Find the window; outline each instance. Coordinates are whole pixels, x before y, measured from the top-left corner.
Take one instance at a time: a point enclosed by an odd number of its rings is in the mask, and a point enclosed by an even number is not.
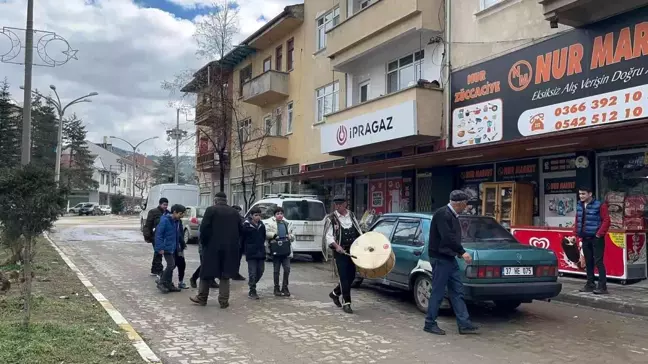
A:
[[[370,0],[366,0],[361,3],[361,9],[363,9],[369,6],[371,2]]]
[[[278,71],[282,71],[283,55],[283,50],[282,46],[278,46],[276,49],[275,58],[275,69]]]
[[[467,243],[474,242],[486,243],[490,242],[513,243],[518,243],[516,239],[501,225],[494,218],[484,217],[460,217],[460,223],[462,230],[462,241]]]
[[[272,203],[260,203],[256,205],[253,207],[258,207],[261,211],[261,217],[262,219],[266,219],[270,218],[274,216],[274,211],[277,206],[276,204]]]
[[[365,81],[367,82],[360,83],[359,86],[359,101],[360,103],[365,102],[368,100],[369,82],[370,81]]]
[[[317,117],[316,121],[319,122],[323,121],[325,115],[339,110],[339,80],[333,83],[325,86],[316,90],[317,108]]]
[[[248,66],[240,70],[239,73],[240,82],[239,87],[239,94],[242,98],[243,90],[243,84],[251,80],[252,76],[252,65],[248,65]]]
[[[388,63],[387,68],[387,93],[392,93],[408,87],[411,82],[415,82],[423,78],[423,73],[422,65],[424,57],[424,50],[421,50],[414,53]]]
[[[371,230],[372,231],[377,232],[382,234],[389,240],[391,236],[391,233],[395,224],[395,220],[382,220],[378,222],[377,222]]]
[[[326,48],[326,31],[330,30],[339,23],[340,14],[339,7],[335,8],[323,16],[317,19],[317,38],[316,42],[317,48],[315,49],[320,50]]]
[[[285,216],[287,220],[292,221],[298,220],[305,221],[322,221],[326,216],[326,211],[323,202],[305,201],[284,201],[282,206],[285,212]]]
[[[105,174],[103,173],[101,173],[101,185],[104,185],[106,183],[105,180]]]
[[[268,58],[264,60],[263,67],[263,72],[265,72],[270,71],[272,67],[271,66],[271,57],[268,57]]]
[[[293,121],[293,102],[289,102],[287,105],[287,128],[286,133],[288,134],[292,133]]]
[[[287,41],[287,62],[286,67],[288,71],[289,71],[293,70],[294,66],[294,38],[292,38]]]
[[[407,246],[418,246],[422,245],[418,242],[419,232],[419,225],[420,225],[418,220],[399,220],[394,235],[392,243],[395,244]]]
[[[502,1],[503,0],[480,0],[481,10],[483,10],[493,6]]]
[[[269,115],[264,118],[265,130],[265,134],[269,136],[276,136],[276,130],[274,121],[271,115]]]
[[[251,134],[251,129],[252,123],[251,119],[246,119],[240,122],[239,132],[240,144],[242,144],[250,140]]]

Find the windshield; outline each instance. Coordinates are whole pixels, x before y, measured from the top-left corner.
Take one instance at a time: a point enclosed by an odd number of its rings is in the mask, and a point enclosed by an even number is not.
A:
[[[82,206],[86,208],[93,207],[93,204],[85,204],[86,205]]]
[[[460,217],[460,222],[462,230],[462,242],[496,242],[517,243],[514,237],[495,220],[491,218],[484,217],[474,218],[464,218]]]
[[[284,214],[287,220],[294,221],[296,220],[301,221],[320,221],[324,219],[326,214],[324,204],[318,201],[284,201],[283,204]]]
[[[260,203],[256,205],[253,207],[258,207],[261,211],[261,219],[267,219],[273,216],[275,208],[277,207],[277,205],[273,203]]]

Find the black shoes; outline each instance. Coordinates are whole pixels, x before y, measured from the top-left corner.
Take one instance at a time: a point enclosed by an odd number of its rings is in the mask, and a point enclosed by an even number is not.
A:
[[[335,295],[332,291],[329,295],[333,302],[337,307],[341,308],[342,306],[339,296]]]
[[[157,285],[158,291],[159,289],[162,293],[166,293],[165,294],[170,292],[169,288],[165,285],[161,283],[158,282]]]
[[[259,300],[260,298],[257,293],[256,290],[250,290],[248,297],[251,299]]]
[[[349,303],[345,303],[343,306],[343,311],[348,314],[353,314],[353,309],[352,311],[351,304]]]
[[[172,283],[168,285],[168,288],[169,292],[181,292],[182,290],[182,289],[176,286]]]
[[[281,289],[281,293],[286,297],[290,297],[291,295],[290,291],[289,291],[287,286],[285,286]]]
[[[468,327],[464,328],[459,328],[459,334],[462,335],[474,335],[479,333],[479,329],[478,327],[473,325],[473,326]]]
[[[190,299],[192,302],[200,306],[206,306],[207,302],[205,300],[201,300],[198,296],[191,296]]]
[[[426,332],[436,335],[438,335],[443,336],[441,335],[446,335],[446,332],[438,327],[439,326],[427,327],[427,326],[422,329]]]
[[[221,309],[225,309],[229,307],[229,302],[220,302],[220,307]]]
[[[274,289],[274,295],[278,297],[284,296],[283,295],[283,294],[279,287],[280,286],[275,286]]]
[[[583,288],[579,289],[579,292],[586,293],[591,293],[595,290],[595,286],[590,284],[586,284]]]
[[[219,287],[218,281],[217,283],[215,279],[210,285],[210,288],[218,289]]]
[[[232,280],[239,281],[244,281],[247,279],[244,277],[240,274],[239,273],[236,277],[232,278]]]
[[[596,295],[605,295],[609,294],[607,288],[596,288],[598,289],[594,289],[593,292]]]
[[[190,284],[191,288],[192,288],[196,289],[197,287],[197,279],[195,279],[191,278],[190,280]]]

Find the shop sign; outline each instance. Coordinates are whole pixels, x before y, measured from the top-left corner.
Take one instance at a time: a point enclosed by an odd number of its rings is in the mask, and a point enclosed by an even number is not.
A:
[[[469,195],[468,205],[464,214],[477,215],[481,214],[481,184],[484,182],[493,182],[494,180],[495,169],[493,164],[488,164],[484,165],[478,165],[458,168],[457,179],[457,187]]]
[[[577,197],[577,190],[575,177],[567,177],[565,178],[552,178],[544,179],[544,217],[546,225],[556,227],[573,227],[575,220]]]
[[[506,181],[525,182],[533,184],[534,190],[534,216],[539,216],[539,195],[538,182],[539,178],[538,163],[538,159],[530,159],[528,160],[522,160],[498,163],[496,165],[496,181],[499,182]]]
[[[410,136],[417,135],[416,104],[414,99],[397,105],[361,115],[338,123],[328,124],[321,127],[321,153],[329,153],[363,146]]]
[[[648,6],[582,28],[578,28],[534,45],[459,71],[452,74],[452,147],[458,147],[517,139],[525,137],[622,122],[648,117]]]
[[[557,157],[555,158],[547,158],[543,159],[543,173],[550,173],[557,172],[572,171],[576,169],[576,157]]]

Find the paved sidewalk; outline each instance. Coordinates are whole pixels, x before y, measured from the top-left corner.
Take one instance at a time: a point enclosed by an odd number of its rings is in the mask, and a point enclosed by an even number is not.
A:
[[[582,293],[578,291],[583,287],[585,280],[581,278],[562,277],[560,280],[563,284],[563,288],[561,293],[555,300],[579,305],[608,310],[616,312],[648,316],[648,280],[644,280],[633,284],[624,285],[612,283],[608,283],[608,287],[610,294],[601,296],[590,293]]]

